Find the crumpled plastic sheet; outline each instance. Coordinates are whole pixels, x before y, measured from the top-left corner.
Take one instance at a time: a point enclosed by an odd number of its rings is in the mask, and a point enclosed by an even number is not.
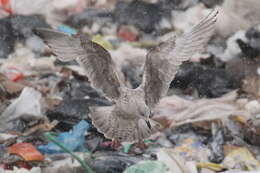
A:
[[[232,115],[244,115],[245,117],[249,117],[250,113],[244,109],[239,106],[236,102],[237,92],[233,91],[219,98],[211,99],[202,99],[192,100],[181,98],[177,96],[171,96],[163,98],[160,102],[156,107],[154,111],[154,118],[162,116],[166,116],[167,118],[175,121],[175,123],[172,123],[172,126],[178,126],[194,122],[209,120],[224,119]]]
[[[43,115],[41,111],[43,104],[42,105],[41,100],[42,96],[41,93],[32,88],[27,87],[25,88],[24,88],[20,96],[15,100],[13,102],[0,116],[1,119],[0,124],[0,131],[2,131],[7,128],[11,128],[8,123],[21,117],[22,116],[29,116],[38,119],[42,119],[43,117]]]
[[[58,135],[57,140],[62,143],[69,149],[72,151],[79,151],[83,152],[86,150],[84,144],[85,138],[84,136],[86,132],[90,129],[90,124],[84,120],[82,120],[76,125],[75,125],[71,131],[62,133]],[[64,151],[58,146],[52,142],[50,142],[46,145],[40,145],[37,149],[43,153],[53,154],[58,153],[63,153]]]

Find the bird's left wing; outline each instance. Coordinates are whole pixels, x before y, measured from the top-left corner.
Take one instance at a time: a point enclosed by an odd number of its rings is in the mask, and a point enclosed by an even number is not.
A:
[[[160,44],[149,52],[146,57],[143,79],[142,83],[139,88],[144,90],[146,104],[152,109],[158,102],[161,97],[165,96],[168,90],[170,84],[178,70],[182,62],[188,60],[192,55],[201,51],[214,32],[215,24],[218,12],[217,10],[213,10],[209,15],[202,20],[196,25],[188,32],[179,37],[173,37],[166,41]]]
[[[50,47],[53,52],[58,58],[59,60],[64,61],[70,61],[75,59],[84,69],[88,78],[93,86],[94,87],[103,91],[104,94],[110,99],[115,100],[119,98],[121,93],[122,82],[120,80],[113,61],[108,51],[107,51],[101,46],[93,42],[86,37],[82,35],[70,36],[64,33],[56,31],[51,29],[38,28],[34,30],[34,33],[44,40],[45,43]]]

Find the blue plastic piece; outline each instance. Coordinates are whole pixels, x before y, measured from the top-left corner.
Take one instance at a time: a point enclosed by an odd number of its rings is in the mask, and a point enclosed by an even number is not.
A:
[[[84,144],[84,139],[85,141],[84,135],[90,128],[90,124],[84,120],[82,120],[76,125],[75,125],[71,131],[62,133],[58,135],[57,140],[62,143],[69,149],[72,151],[79,151],[83,152],[87,150],[85,149]],[[64,153],[64,151],[58,146],[52,142],[50,142],[46,145],[40,145],[38,148],[38,150],[42,153],[52,154],[59,153]]]
[[[59,25],[57,29],[60,31],[65,33],[69,35],[74,35],[78,32],[76,30],[68,26],[64,25],[60,25],[60,27]]]

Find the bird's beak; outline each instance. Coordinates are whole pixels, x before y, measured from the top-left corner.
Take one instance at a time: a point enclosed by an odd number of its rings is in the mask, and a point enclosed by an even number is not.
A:
[[[150,120],[145,120],[146,123],[149,128],[150,129],[151,129],[151,125],[149,121]]]

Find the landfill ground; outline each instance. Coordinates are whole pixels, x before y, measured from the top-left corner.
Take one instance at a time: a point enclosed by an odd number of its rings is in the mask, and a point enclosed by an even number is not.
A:
[[[91,0],[0,0],[0,173],[260,173],[260,0]],[[71,36],[82,34],[108,51],[123,82],[128,88],[137,88],[142,82],[146,55],[151,49],[173,37],[182,35],[214,10],[219,11],[213,34],[205,45],[203,51],[194,53],[187,61],[183,62],[171,83],[167,95],[161,99],[152,111],[152,120],[161,124],[162,128],[147,139],[143,139],[143,144],[124,142],[115,144],[96,129],[90,116],[92,108],[99,109],[111,107],[115,103],[107,98],[104,93],[93,86],[82,67],[75,61],[62,62],[56,56],[55,52],[34,31],[38,28],[53,29]]]

